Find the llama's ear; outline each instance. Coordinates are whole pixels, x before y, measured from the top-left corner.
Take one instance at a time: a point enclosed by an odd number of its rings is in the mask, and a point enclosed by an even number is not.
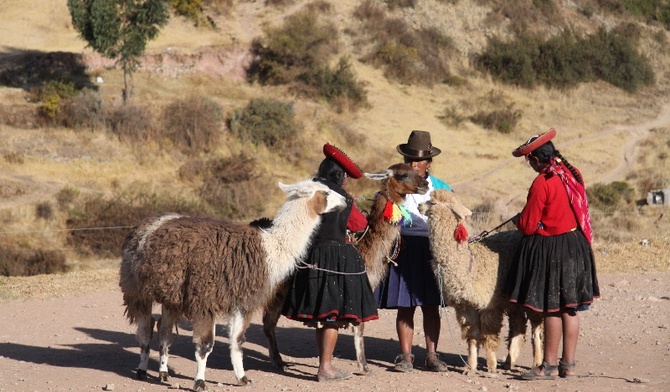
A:
[[[298,188],[297,185],[299,184],[285,184],[281,182],[278,182],[278,185],[281,190],[287,193],[293,192],[294,191]]]
[[[472,215],[472,212],[467,208],[461,204],[459,203],[455,203],[457,204],[452,205],[452,211],[462,220]]]
[[[365,177],[373,180],[380,181],[388,177],[392,176],[393,171],[388,169],[383,171],[374,173],[364,173]]]

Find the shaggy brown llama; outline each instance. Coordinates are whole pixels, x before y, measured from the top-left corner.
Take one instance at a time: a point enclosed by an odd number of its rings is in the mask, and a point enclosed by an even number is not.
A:
[[[252,315],[264,307],[280,283],[293,273],[299,261],[307,251],[312,235],[321,222],[321,214],[345,207],[345,198],[319,182],[308,180],[291,185],[278,184],[287,194],[286,199],[273,221],[272,227],[266,229],[217,219],[187,217],[173,214],[147,219],[131,230],[124,243],[120,279],[126,315],[131,323],[137,323],[137,334],[140,345],[140,361],[137,371],[137,378],[146,377],[153,326],[152,303],[162,304],[162,313],[158,323],[160,359],[159,378],[166,381],[168,377],[168,350],[172,342],[175,323],[183,316],[192,322],[197,367],[193,391],[206,391],[205,377],[206,363],[215,341],[215,320],[219,317],[227,318],[231,360],[238,384],[245,385],[251,382],[245,375],[241,346]]]

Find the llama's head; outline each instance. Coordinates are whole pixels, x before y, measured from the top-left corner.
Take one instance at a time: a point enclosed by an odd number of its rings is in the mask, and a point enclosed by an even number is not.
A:
[[[286,201],[287,203],[303,199],[307,202],[308,208],[312,216],[320,215],[331,211],[344,209],[346,206],[346,201],[345,197],[334,191],[322,183],[310,180],[308,180],[292,184],[284,184],[279,181],[278,185],[287,195]]]
[[[365,173],[365,176],[370,179],[383,181],[380,192],[391,201],[395,203],[401,203],[407,194],[425,194],[428,190],[428,181],[417,174],[410,165],[402,163],[391,165],[387,170],[376,173]]]
[[[431,194],[431,199],[419,205],[419,211],[430,219],[437,218],[437,214],[445,220],[450,215],[455,218],[455,221],[460,223],[473,214],[472,212],[462,204],[454,192],[446,190],[434,190]],[[448,213],[449,215],[444,215]]]

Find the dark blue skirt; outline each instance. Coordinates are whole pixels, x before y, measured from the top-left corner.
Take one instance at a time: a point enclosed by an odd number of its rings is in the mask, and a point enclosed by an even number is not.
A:
[[[505,291],[512,301],[539,312],[555,312],[565,309],[575,309],[580,310],[587,309],[594,299],[600,297],[599,287],[596,272],[594,257],[591,246],[581,231],[576,230],[564,234],[553,236],[544,236],[538,235],[524,236],[520,243],[511,269],[506,282]]]
[[[390,264],[388,276],[376,289],[374,293],[378,308],[387,309],[394,309],[400,307],[411,307],[427,305],[441,305],[440,292],[432,267],[432,256],[428,237],[410,236],[401,236],[401,250],[396,260],[397,266]]]

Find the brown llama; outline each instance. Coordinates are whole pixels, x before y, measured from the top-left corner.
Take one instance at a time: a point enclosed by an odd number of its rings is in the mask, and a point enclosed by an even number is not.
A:
[[[401,204],[407,194],[425,194],[428,189],[428,182],[422,178],[407,164],[402,163],[392,165],[385,171],[377,173],[364,173],[367,178],[380,181],[380,189],[373,201],[368,218],[368,229],[360,240],[358,246],[365,263],[367,276],[373,290],[383,281],[386,276],[391,253],[400,235],[400,227],[399,222],[391,222],[382,215],[388,204]],[[288,364],[283,360],[277,346],[275,330],[281,313],[282,307],[289,289],[290,276],[271,302],[266,306],[263,318],[263,329],[268,341],[268,347],[270,359],[275,367],[285,370]],[[359,369],[362,373],[368,373],[369,370],[365,355],[364,344],[364,323],[354,326],[354,341]]]
[[[160,357],[159,378],[163,381],[168,380],[168,352],[176,322],[183,316],[192,322],[197,366],[193,391],[206,391],[205,376],[207,358],[213,349],[215,337],[215,320],[219,317],[227,318],[231,361],[238,384],[245,385],[251,382],[245,375],[241,346],[252,316],[266,305],[282,281],[294,271],[310,245],[311,237],[321,222],[321,214],[345,207],[345,198],[319,182],[309,180],[290,185],[278,184],[287,194],[286,200],[273,220],[272,227],[266,228],[210,218],[193,218],[173,214],[147,219],[131,230],[124,243],[119,285],[122,289],[126,315],[131,323],[137,323],[137,335],[140,345],[140,361],[137,371],[137,378],[146,377],[153,326],[152,303],[162,304],[162,313],[158,324]]]

